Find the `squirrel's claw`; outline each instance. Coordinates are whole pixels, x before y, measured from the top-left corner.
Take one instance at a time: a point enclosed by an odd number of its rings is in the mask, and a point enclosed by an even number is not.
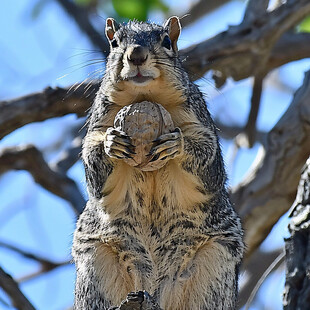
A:
[[[162,135],[155,140],[154,141],[154,145],[150,151],[149,155],[147,156],[152,156],[152,158],[149,162],[153,162],[157,160],[169,160],[174,158],[182,154],[183,152],[184,146],[184,142],[182,133],[180,129],[176,128],[174,132]]]
[[[107,155],[112,158],[121,159],[132,158],[132,155],[135,154],[135,147],[131,142],[131,141],[130,137],[123,132],[117,130],[112,127],[109,127],[106,132],[104,142],[104,150]]]

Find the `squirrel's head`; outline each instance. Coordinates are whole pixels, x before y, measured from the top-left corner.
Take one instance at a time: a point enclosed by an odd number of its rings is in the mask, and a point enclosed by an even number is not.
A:
[[[106,35],[110,45],[110,52],[106,68],[109,84],[112,80],[112,86],[114,90],[114,96],[116,91],[129,93],[132,92],[137,96],[139,95],[144,100],[152,98],[146,98],[148,93],[150,97],[155,96],[154,92],[159,91],[165,85],[175,85],[180,78],[180,62],[178,56],[177,41],[181,31],[181,25],[178,17],[173,16],[167,20],[163,26],[154,24],[134,21],[130,21],[126,24],[119,24],[113,19],[109,17],[106,21]]]

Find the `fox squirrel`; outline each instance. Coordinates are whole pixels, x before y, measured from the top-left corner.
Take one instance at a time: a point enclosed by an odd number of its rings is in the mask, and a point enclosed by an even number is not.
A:
[[[152,23],[131,21],[126,24],[119,24],[112,18],[106,19],[106,34],[111,48],[106,65],[106,71],[89,115],[87,132],[83,145],[82,157],[84,161],[89,199],[84,211],[79,218],[74,236],[72,252],[77,271],[74,310],[106,309],[122,304],[119,309],[149,309],[134,304],[149,301],[150,309],[179,310],[235,309],[238,281],[238,269],[244,253],[243,232],[240,221],[230,202],[225,186],[226,176],[216,129],[201,93],[196,85],[191,82],[178,57],[177,42],[181,29],[178,17],[170,17],[163,27]],[[148,101],[161,105],[170,113],[175,129],[158,137],[153,143],[150,153],[152,163],[164,161],[166,165],[153,171],[144,171],[127,163],[124,159],[130,159],[135,152],[131,137],[124,132],[113,127],[115,116],[123,107],[143,101]]]

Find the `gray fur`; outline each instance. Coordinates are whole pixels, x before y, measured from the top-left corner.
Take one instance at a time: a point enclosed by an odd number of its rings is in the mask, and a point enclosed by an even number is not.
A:
[[[138,277],[147,287],[136,286],[136,290],[152,289],[149,293],[159,306],[168,305],[164,310],[178,310],[189,309],[186,302],[194,310],[235,309],[238,286],[238,269],[244,253],[243,234],[240,221],[230,202],[225,185],[226,175],[216,129],[201,93],[196,85],[191,82],[176,53],[166,52],[160,45],[163,35],[169,31],[165,28],[154,24],[130,22],[126,25],[119,25],[114,38],[119,46],[112,48],[108,59],[105,76],[89,115],[88,130],[84,143],[83,154],[89,197],[87,205],[77,224],[73,246],[73,255],[77,270],[74,310],[107,309],[120,303],[107,297],[110,293],[106,288],[111,285],[98,268],[104,270],[105,259],[98,264],[101,246],[113,244],[113,252],[120,266],[124,265],[130,278]],[[133,168],[131,177],[134,179],[135,193],[127,191],[122,207],[117,214],[113,214],[113,208],[105,202],[110,193],[104,191],[121,160],[112,159],[104,152],[104,140],[92,140],[92,136],[97,133],[104,133],[112,120],[108,116],[119,103],[112,101],[111,94],[123,91],[120,85],[124,54],[129,46],[135,44],[148,48],[149,53],[168,74],[172,87],[181,91],[185,99],[182,108],[186,113],[195,115],[195,135],[187,135],[187,128],[180,126],[184,143],[184,155],[179,156],[181,167],[185,172],[195,177],[202,184],[196,188],[197,195],[205,195],[208,199],[183,209],[178,205],[171,206],[169,195],[174,193],[163,194],[159,199],[151,199],[151,193],[145,191],[145,184],[158,172],[145,173]],[[171,171],[168,164],[160,169],[163,176]],[[170,292],[182,292],[182,296],[169,296]],[[181,288],[190,285],[189,293],[184,293]],[[195,293],[200,294],[195,305],[193,300]],[[198,270],[207,275],[200,278]],[[167,163],[177,160],[167,158]],[[178,304],[181,297],[183,305]],[[116,295],[119,288],[115,286]],[[206,289],[201,293],[201,287]],[[149,245],[157,244],[153,248]]]

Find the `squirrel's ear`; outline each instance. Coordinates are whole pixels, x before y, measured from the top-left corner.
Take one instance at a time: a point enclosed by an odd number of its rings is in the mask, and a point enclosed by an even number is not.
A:
[[[178,17],[176,16],[172,16],[166,21],[164,27],[167,31],[169,35],[174,50],[177,51],[177,41],[179,36],[181,32],[181,25]]]
[[[110,41],[113,40],[114,35],[117,30],[118,30],[119,26],[117,22],[112,18],[107,18],[106,22],[106,26],[105,31],[107,37]]]

